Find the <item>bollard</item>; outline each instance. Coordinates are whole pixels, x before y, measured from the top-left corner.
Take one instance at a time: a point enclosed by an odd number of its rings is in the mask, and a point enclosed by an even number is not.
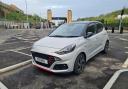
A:
[[[114,27],[112,27],[112,33],[114,33]]]
[[[105,28],[106,32],[108,29],[107,25]]]
[[[123,34],[123,27],[121,27],[120,32],[120,34]]]

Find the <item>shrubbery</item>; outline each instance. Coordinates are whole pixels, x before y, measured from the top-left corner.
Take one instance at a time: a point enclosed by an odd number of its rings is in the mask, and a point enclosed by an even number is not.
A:
[[[6,20],[11,21],[22,22],[26,22],[27,15],[22,13],[16,12],[12,12],[6,15]],[[43,19],[37,15],[35,14],[33,15],[28,15],[28,22],[33,23],[31,24],[39,23],[41,21],[45,21],[45,19]],[[5,20],[5,17],[4,18]]]

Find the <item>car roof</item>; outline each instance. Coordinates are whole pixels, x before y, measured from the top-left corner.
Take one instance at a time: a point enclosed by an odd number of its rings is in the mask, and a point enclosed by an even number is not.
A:
[[[103,24],[101,22],[97,21],[75,21],[77,22],[73,22],[71,23],[75,23],[88,24],[96,22],[94,23],[99,23]]]

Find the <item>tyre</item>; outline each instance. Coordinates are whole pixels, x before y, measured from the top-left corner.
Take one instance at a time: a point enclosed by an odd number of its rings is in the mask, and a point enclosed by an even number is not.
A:
[[[109,41],[106,41],[103,52],[106,53],[108,53],[109,45]]]
[[[86,59],[85,55],[81,53],[81,54],[78,55],[75,62],[74,67],[74,71],[73,72],[78,75],[82,73],[83,72],[85,67],[86,62],[85,58]]]

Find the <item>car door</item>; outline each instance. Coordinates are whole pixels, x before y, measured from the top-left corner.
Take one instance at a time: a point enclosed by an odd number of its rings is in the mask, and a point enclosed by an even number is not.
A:
[[[104,35],[102,34],[104,34],[103,29],[104,29],[102,24],[101,23],[97,23],[96,26],[96,33],[97,45],[96,51],[97,53],[100,52],[103,46],[102,47],[104,39]]]
[[[84,49],[86,49],[87,59],[89,59],[95,55],[95,52],[94,54],[96,47],[97,49],[97,45],[95,44],[97,44],[96,33],[96,27],[95,23],[92,23],[88,25],[85,33],[86,33],[86,37],[87,36],[85,40],[86,44],[89,44],[85,46],[87,47]],[[92,35],[88,36],[88,33],[92,33]]]

